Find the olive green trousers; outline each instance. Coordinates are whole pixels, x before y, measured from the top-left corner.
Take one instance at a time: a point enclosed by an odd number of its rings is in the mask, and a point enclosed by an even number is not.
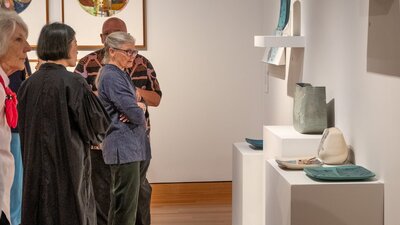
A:
[[[111,199],[109,212],[108,217],[108,225],[135,225],[136,219],[136,214],[138,206],[138,202],[140,183],[140,161],[130,163],[114,165],[110,165],[111,171],[111,185],[110,194]]]

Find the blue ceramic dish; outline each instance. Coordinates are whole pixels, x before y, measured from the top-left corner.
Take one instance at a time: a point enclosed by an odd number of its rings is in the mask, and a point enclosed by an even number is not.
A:
[[[245,138],[246,142],[250,144],[250,148],[251,147],[256,150],[262,150],[263,148],[263,140],[255,139]]]
[[[304,168],[305,173],[310,177],[313,178],[321,180],[336,181],[340,181],[365,180],[374,177],[375,175],[374,173],[368,170],[361,166],[353,165],[346,165],[344,166],[327,167],[309,168]]]

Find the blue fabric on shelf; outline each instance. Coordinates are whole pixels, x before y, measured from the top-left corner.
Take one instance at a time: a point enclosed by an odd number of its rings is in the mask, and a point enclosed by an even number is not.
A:
[[[280,12],[279,19],[278,23],[277,28],[276,30],[281,31],[285,28],[288,22],[290,13],[290,0],[281,0],[280,7]]]

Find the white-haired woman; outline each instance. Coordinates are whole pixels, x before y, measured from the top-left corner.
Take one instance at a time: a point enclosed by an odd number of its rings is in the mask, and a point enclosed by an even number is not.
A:
[[[146,134],[146,124],[144,112],[137,104],[136,91],[135,87],[125,69],[132,67],[133,61],[137,53],[134,37],[125,32],[115,32],[107,36],[105,43],[105,52],[104,61],[105,65],[102,69],[98,78],[98,95],[110,116],[112,121],[105,138],[103,142],[103,156],[105,163],[110,165],[111,171],[111,200],[108,219],[108,225],[134,225],[136,220],[136,215],[138,203],[138,198],[140,182],[140,162],[151,158],[149,140]]]
[[[15,94],[8,88],[9,82],[8,76],[18,70],[22,70],[26,67],[24,63],[27,56],[27,52],[31,49],[26,40],[28,35],[28,30],[26,25],[16,12],[0,8],[0,84],[0,168],[0,211],[1,209],[0,225],[10,224],[10,191],[14,175],[14,160],[10,150],[11,132],[10,127],[15,127],[17,122],[16,105],[16,99]]]

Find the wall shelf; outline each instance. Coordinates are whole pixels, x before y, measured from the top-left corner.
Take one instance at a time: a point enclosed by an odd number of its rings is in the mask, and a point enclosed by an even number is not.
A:
[[[305,37],[303,36],[254,36],[254,46],[257,47],[301,47],[299,48],[305,47]]]

